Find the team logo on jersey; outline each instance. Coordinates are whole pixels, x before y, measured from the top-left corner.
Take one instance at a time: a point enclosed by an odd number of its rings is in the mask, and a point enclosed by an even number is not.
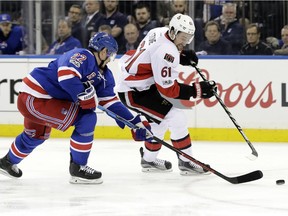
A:
[[[90,74],[86,76],[88,80],[89,80],[93,79],[96,75],[96,72],[94,72],[90,73]]]
[[[173,63],[175,58],[173,58],[175,57],[170,54],[166,53],[164,57],[164,59],[168,61],[169,62]]]
[[[156,33],[154,33],[150,35],[149,38],[149,45],[155,42],[156,42]]]
[[[0,48],[3,49],[7,48],[8,44],[4,41],[0,43]]]
[[[166,106],[170,104],[171,103],[166,100],[167,99],[162,99],[164,100],[160,103],[163,105],[167,105]]]

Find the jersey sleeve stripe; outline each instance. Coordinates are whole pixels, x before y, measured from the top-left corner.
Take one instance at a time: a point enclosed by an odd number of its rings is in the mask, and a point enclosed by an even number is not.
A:
[[[128,81],[132,81],[143,80],[148,79],[154,76],[151,74],[147,74],[145,75],[139,75],[135,76],[131,75],[126,78],[125,80]]]
[[[180,92],[180,88],[177,82],[175,81],[174,80],[174,84],[171,86],[167,88],[163,88],[163,87],[156,83],[156,86],[160,93],[168,97],[172,98],[176,98],[178,97]]]
[[[58,80],[59,82],[70,79],[74,78],[75,76],[71,74],[66,75],[58,76]]]
[[[25,83],[28,87],[37,92],[44,95],[48,95],[48,93],[42,88],[38,82],[33,79],[33,81],[31,79],[32,77],[30,76],[28,76],[23,79],[23,83]],[[36,82],[33,82],[34,80]]]
[[[58,70],[58,80],[59,82],[65,80],[70,79],[74,77],[79,77],[81,80],[82,76],[75,68],[71,67],[60,67]]]
[[[133,64],[137,59],[145,50],[146,49],[142,49],[142,51],[141,49],[137,55],[135,51],[134,55],[130,58],[133,58],[129,64],[125,67],[126,71],[128,71],[128,73]],[[127,61],[128,62],[130,59],[127,60]]]
[[[99,105],[104,106],[102,107],[107,108],[114,104],[114,103],[119,102],[118,98],[115,96],[112,98],[107,97],[103,98],[99,98]]]

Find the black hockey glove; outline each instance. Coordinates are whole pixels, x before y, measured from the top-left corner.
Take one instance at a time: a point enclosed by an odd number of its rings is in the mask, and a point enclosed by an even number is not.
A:
[[[198,58],[194,50],[183,50],[180,54],[180,64],[185,66],[189,65],[194,66],[192,65],[197,66],[198,62]]]
[[[213,80],[209,81],[202,81],[198,83],[193,83],[192,86],[193,87],[195,88],[195,95],[191,95],[195,98],[202,98],[206,99],[211,97],[214,96],[214,92],[217,92],[217,89],[215,81],[211,81]]]

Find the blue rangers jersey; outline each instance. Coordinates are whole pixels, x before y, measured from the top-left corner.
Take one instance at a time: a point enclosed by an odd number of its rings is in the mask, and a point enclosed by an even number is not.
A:
[[[114,91],[115,81],[111,70],[106,66],[102,73],[101,73],[93,53],[86,49],[78,48],[67,52],[59,57],[55,60],[49,63],[48,67],[39,67],[34,69],[28,76],[23,79],[22,86],[19,92],[25,92],[37,98],[41,98],[48,99],[53,98],[71,101],[77,103],[79,94],[85,91],[83,83],[90,81],[95,88],[100,105],[108,109],[126,119],[129,120],[133,118],[133,116],[127,109],[118,99]]]

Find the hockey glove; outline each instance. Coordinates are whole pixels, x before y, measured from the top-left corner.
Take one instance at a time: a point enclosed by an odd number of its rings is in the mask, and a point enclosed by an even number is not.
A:
[[[194,50],[183,50],[180,54],[180,64],[186,66],[188,65],[197,66],[198,62],[198,58]]]
[[[85,86],[87,86],[86,90],[85,88],[85,92],[83,92],[78,95],[79,103],[80,107],[83,109],[95,109],[98,103],[98,100],[94,86],[89,82],[87,82],[86,81]]]
[[[192,84],[192,88],[193,86],[195,89],[195,94],[191,96],[193,96],[195,98],[202,98],[206,99],[211,97],[215,95],[213,94],[217,92],[217,89],[215,81],[202,81],[198,83],[196,83],[196,82]]]
[[[139,128],[135,129],[131,129],[132,136],[135,141],[151,141],[153,136],[151,131],[151,127],[147,120],[142,120],[140,117],[140,115],[137,115],[135,118],[130,121],[133,124]]]

